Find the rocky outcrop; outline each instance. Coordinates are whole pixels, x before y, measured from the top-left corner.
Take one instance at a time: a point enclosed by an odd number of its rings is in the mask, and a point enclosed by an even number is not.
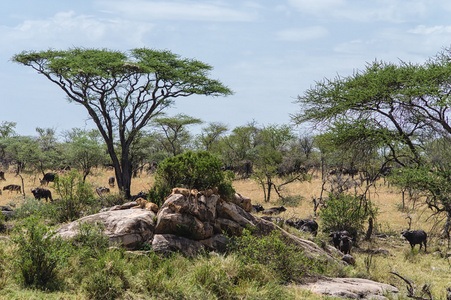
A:
[[[84,217],[76,221],[63,225],[56,231],[56,235],[65,238],[73,238],[78,232],[79,223],[101,223],[104,228],[104,232],[109,238],[111,244],[119,244],[128,249],[132,249],[140,244],[148,241],[153,238],[155,226],[155,213],[144,209],[126,209],[122,210],[118,210],[108,211]]]
[[[390,285],[360,278],[332,278],[330,279],[323,279],[316,282],[303,285],[300,286],[300,288],[309,290],[316,293],[331,297],[337,297],[347,299],[357,299],[378,300],[389,299],[384,295],[391,294],[396,294],[400,291],[397,288]]]
[[[112,243],[116,242],[129,249],[144,243],[151,244],[153,249],[162,253],[169,253],[178,251],[190,256],[197,252],[205,250],[225,251],[228,239],[223,235],[224,232],[228,236],[240,236],[245,228],[251,229],[254,234],[266,235],[275,230],[280,231],[283,238],[287,243],[291,243],[304,250],[307,255],[323,259],[339,261],[331,252],[323,249],[314,243],[297,237],[287,232],[272,222],[257,217],[249,213],[252,207],[249,198],[236,194],[234,200],[225,201],[216,194],[207,195],[200,192],[196,194],[186,193],[173,193],[165,201],[156,214],[149,210],[135,208],[136,201],[109,208],[97,214],[85,217],[69,224],[64,225],[58,230],[57,234],[63,237],[73,237],[78,231],[78,224],[85,222],[91,223],[100,222],[105,228],[105,233]]]

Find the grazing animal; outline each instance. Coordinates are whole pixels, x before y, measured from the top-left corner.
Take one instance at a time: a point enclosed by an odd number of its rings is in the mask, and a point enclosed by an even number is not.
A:
[[[342,253],[346,254],[350,254],[350,252],[352,245],[352,239],[350,236],[342,235],[341,235],[339,243],[339,249]]]
[[[148,201],[142,198],[137,198],[136,201],[138,205],[132,208],[137,208],[146,209],[154,212],[157,213],[159,209],[158,205],[152,202],[148,202]]]
[[[96,193],[101,197],[105,194],[110,192],[110,189],[105,187],[100,187],[96,188]]]
[[[264,211],[264,209],[262,205],[260,204],[255,204],[257,205],[252,205],[252,212],[257,213],[263,211]]]
[[[285,221],[285,220],[279,217],[262,216],[261,219],[262,219],[275,223],[284,223]]]
[[[344,236],[350,236],[349,232],[345,231],[337,231],[330,233],[329,237],[332,237],[332,241],[334,245],[335,248],[339,249],[340,241],[341,237]]]
[[[269,215],[278,214],[282,212],[287,211],[285,210],[287,209],[282,206],[278,207],[274,207],[267,209],[263,210],[262,213],[262,214]]]
[[[314,220],[304,219],[304,223],[299,230],[301,231],[313,233],[312,234],[315,236],[317,235],[317,231],[319,226],[318,227],[318,223]]]
[[[44,174],[43,180],[42,178],[41,181],[40,179],[41,185],[47,185],[49,181],[50,182],[54,182],[55,178],[56,177],[58,176],[57,173],[48,173]]]
[[[4,171],[0,171],[0,180],[2,180],[6,181],[5,177],[3,176],[5,175]]]
[[[132,201],[136,201],[138,198],[142,198],[146,200],[148,196],[147,194],[141,191],[142,192],[140,192],[136,195],[132,195],[130,200]]]
[[[401,232],[401,235],[408,240],[411,246],[412,250],[413,250],[416,244],[420,244],[420,250],[421,250],[423,243],[425,248],[425,252],[427,252],[427,235],[425,231],[421,230],[414,230],[412,231],[405,231]]]
[[[115,184],[115,178],[116,177],[112,176],[110,178],[109,176],[108,182],[110,187],[113,188],[114,188]]]
[[[47,189],[41,188],[34,188],[36,189],[32,189],[31,191],[33,194],[35,198],[35,199],[39,200],[44,197],[47,202],[49,198],[51,202],[52,201],[53,201],[51,193],[51,191]]]
[[[18,193],[22,192],[21,191],[21,187],[22,186],[18,185],[10,184],[12,185],[8,185],[4,187],[3,186],[3,190],[9,190],[9,192],[16,191]]]

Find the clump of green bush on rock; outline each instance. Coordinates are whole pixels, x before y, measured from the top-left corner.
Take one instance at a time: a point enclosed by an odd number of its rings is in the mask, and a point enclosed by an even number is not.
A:
[[[155,185],[150,192],[150,197],[155,203],[160,204],[163,198],[170,194],[171,189],[177,187],[182,187],[190,189],[205,190],[217,187],[221,197],[225,199],[233,197],[235,193],[232,183],[234,175],[231,171],[226,172],[222,170],[222,163],[221,159],[206,151],[188,151],[182,154],[168,158],[159,164],[155,179]]]

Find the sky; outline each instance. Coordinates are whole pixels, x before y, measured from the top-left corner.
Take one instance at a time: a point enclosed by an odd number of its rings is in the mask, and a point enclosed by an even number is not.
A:
[[[94,125],[83,107],[67,101],[64,93],[59,87],[32,69],[11,61],[12,56],[25,50],[66,50],[74,47],[107,49],[124,51],[144,47],[160,50],[169,50],[183,57],[197,59],[214,67],[209,77],[219,80],[235,93],[231,96],[219,97],[194,96],[176,99],[174,106],[167,110],[168,117],[181,113],[203,120],[205,124],[190,128],[194,133],[212,122],[221,122],[231,129],[255,121],[258,125],[291,124],[291,115],[300,111],[301,107],[294,102],[298,95],[302,95],[318,81],[351,75],[375,60],[397,63],[406,62],[422,63],[451,45],[451,1],[447,0],[279,0],[275,1],[263,0],[254,1],[238,0],[161,1],[147,0],[15,0],[0,3],[0,121],[16,122],[16,132],[20,135],[37,135],[35,128],[53,128],[59,133],[75,128],[92,129]],[[301,132],[309,132],[309,127],[295,127]]]

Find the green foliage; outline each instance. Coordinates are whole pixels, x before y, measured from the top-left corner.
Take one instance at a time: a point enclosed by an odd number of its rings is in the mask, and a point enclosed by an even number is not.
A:
[[[82,211],[88,212],[93,212],[95,209],[95,199],[93,190],[89,184],[85,183],[81,175],[73,171],[71,171],[65,175],[59,176],[54,185],[55,191],[61,198],[61,200],[55,203],[56,208],[56,214],[55,218],[62,222],[71,221],[77,219],[81,216]]]
[[[46,218],[52,218],[55,208],[52,203],[50,203],[33,198],[27,196],[20,206],[14,210],[14,219],[23,219],[33,215],[39,215]]]
[[[82,172],[84,180],[91,172],[92,168],[96,167],[106,161],[106,150],[104,144],[100,139],[101,138],[99,132],[95,130],[88,131],[75,128],[66,135],[69,140],[66,144],[65,152],[67,156],[67,158],[71,165],[75,167]]]
[[[156,137],[167,152],[175,156],[182,153],[189,144],[191,137],[186,127],[189,125],[199,124],[203,122],[199,119],[194,118],[183,114],[179,114],[173,117],[167,117],[155,119],[153,122],[156,127],[160,129],[161,133],[162,134],[156,135]]]
[[[284,241],[280,233],[275,230],[266,236],[253,236],[250,231],[245,229],[242,236],[235,239],[230,249],[237,255],[243,264],[262,264],[274,270],[279,278],[283,282],[300,282],[305,275],[313,273],[324,273],[324,266],[319,262],[309,258],[304,254],[302,249]]]
[[[163,195],[167,196],[172,188],[177,187],[186,187],[191,189],[204,190],[218,187],[220,195],[225,198],[230,198],[235,192],[232,186],[233,173],[221,171],[222,164],[220,159],[208,152],[204,151],[195,152],[189,151],[180,155],[166,159],[159,164],[155,180],[156,180],[154,195]]]
[[[78,225],[78,231],[72,240],[72,243],[76,245],[83,257],[97,257],[106,252],[109,246],[109,238],[104,233],[104,226],[100,223],[87,223],[83,222]]]
[[[41,223],[39,217],[35,215],[23,220],[22,226],[18,226],[12,240],[17,246],[16,258],[15,263],[16,267],[19,271],[19,279],[26,287],[35,287],[39,289],[53,289],[57,287],[57,270],[66,260],[69,254],[70,247],[60,238],[54,236],[54,233],[46,226]]]
[[[329,198],[326,201],[325,206],[321,208],[320,213],[322,220],[322,231],[325,232],[346,230],[355,238],[359,231],[363,230],[365,221],[371,216],[372,217],[376,216],[377,212],[377,208],[369,201],[354,196],[341,193],[342,194],[329,194]]]
[[[90,274],[85,279],[82,285],[85,293],[89,299],[97,299],[101,300],[106,299],[116,299],[122,296],[125,291],[129,288],[129,282],[124,271],[124,264],[126,262],[121,259],[122,254],[117,251],[110,251],[99,257],[95,263],[90,267],[92,268]]]

